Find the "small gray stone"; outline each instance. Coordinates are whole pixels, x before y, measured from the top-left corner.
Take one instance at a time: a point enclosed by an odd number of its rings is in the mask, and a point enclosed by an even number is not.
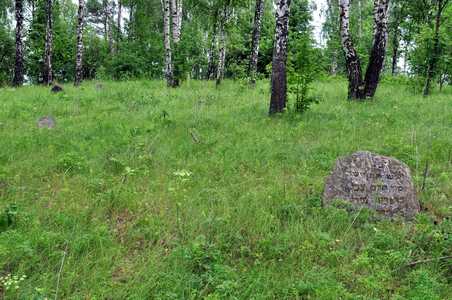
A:
[[[351,203],[354,208],[358,208],[365,207],[376,211],[390,217],[397,215],[403,216],[410,219],[420,211],[420,205],[417,199],[415,189],[408,166],[394,158],[379,155],[368,152],[361,151],[348,156],[337,159],[335,167],[331,174],[326,180],[324,195],[323,200],[326,205],[330,204],[336,200],[343,200]]]
[[[51,129],[55,127],[56,123],[55,119],[51,116],[47,116],[40,118],[37,123],[38,128],[44,128]]]

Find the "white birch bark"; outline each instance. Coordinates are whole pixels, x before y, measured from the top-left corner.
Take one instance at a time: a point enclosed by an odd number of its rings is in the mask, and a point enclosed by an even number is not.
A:
[[[85,5],[85,1],[83,0],[79,0],[78,13],[78,19],[76,32],[77,36],[76,55],[76,61],[75,80],[74,84],[75,86],[79,86],[82,80],[83,76],[83,35],[84,21]]]
[[[354,47],[350,34],[350,0],[339,0],[340,18],[340,31],[341,41],[346,60],[346,64],[349,82],[348,99],[361,99],[364,92],[364,84],[362,78],[361,64],[357,53]]]
[[[256,0],[255,14],[254,19],[254,26],[252,36],[252,48],[250,58],[249,67],[249,71],[250,82],[253,86],[256,81],[256,76],[259,50],[260,46],[260,41],[262,22],[262,18],[264,10],[264,0]]]
[[[53,10],[53,0],[46,0],[45,12],[46,16],[46,25],[45,42],[44,59],[43,80],[44,84],[50,85],[53,81],[52,57],[53,41],[53,18],[52,14]]]
[[[183,11],[182,10],[183,5],[182,0],[171,0],[171,16],[172,22],[171,20],[172,26],[172,33],[173,41],[176,45],[180,40],[181,35],[182,15]]]
[[[227,8],[226,6],[223,10],[219,25],[218,32],[219,48],[218,67],[217,65],[216,86],[220,85],[224,77],[225,62],[226,56],[226,41],[225,24],[226,26],[228,16],[227,15]]]
[[[165,76],[168,86],[173,86],[174,82],[173,75],[172,54],[171,45],[171,31],[170,24],[171,20],[170,11],[170,0],[161,0],[162,5],[163,17],[163,31],[164,39],[165,61]]]

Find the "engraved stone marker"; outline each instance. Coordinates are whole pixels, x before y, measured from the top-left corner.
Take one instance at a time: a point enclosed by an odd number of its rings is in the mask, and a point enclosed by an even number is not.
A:
[[[413,217],[420,209],[420,205],[416,197],[416,191],[413,184],[409,168],[403,163],[393,158],[370,153],[371,152],[357,152],[352,155],[340,158],[336,161],[336,165],[332,173],[326,180],[324,195],[324,203],[329,204],[335,200],[344,200],[351,203],[355,208],[366,207],[377,211],[387,216],[401,215],[408,218]]]
[[[44,128],[51,129],[55,127],[56,123],[55,119],[51,116],[47,116],[40,118],[37,123],[38,128]]]

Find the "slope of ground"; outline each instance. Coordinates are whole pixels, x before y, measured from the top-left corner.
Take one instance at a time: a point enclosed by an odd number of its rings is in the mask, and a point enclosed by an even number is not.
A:
[[[302,116],[288,114],[273,118],[267,117],[268,85],[261,82],[254,91],[236,82],[226,82],[219,90],[211,83],[190,81],[180,89],[169,90],[160,82],[87,83],[78,90],[68,86],[62,94],[51,94],[47,88],[0,89],[0,277],[0,294],[7,299],[41,299],[47,297],[65,299],[448,299],[452,294],[452,260],[438,259],[452,254],[452,95],[450,91],[427,98],[412,95],[406,86],[382,85],[374,102],[352,103],[346,101],[346,84],[338,79],[316,84],[315,91],[324,100]],[[337,158],[358,150],[367,150],[398,158],[410,166],[418,190],[422,184],[425,165],[430,165],[424,191],[418,193],[424,210],[413,222],[395,221],[374,221],[370,212],[348,213],[342,208],[320,207],[324,181]],[[56,118],[56,127],[50,130],[37,128],[36,121],[47,114]],[[18,277],[17,289],[4,285],[8,274]]]

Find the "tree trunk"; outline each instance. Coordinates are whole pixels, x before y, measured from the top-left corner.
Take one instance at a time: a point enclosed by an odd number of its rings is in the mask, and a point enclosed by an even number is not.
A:
[[[170,0],[162,0],[163,18],[163,28],[164,38],[165,60],[165,76],[168,86],[171,87],[174,85],[173,71],[172,58],[171,42],[170,17]]]
[[[404,17],[404,8],[401,2],[397,2],[392,5],[392,9],[391,14],[393,18],[393,22],[391,26],[392,30],[392,48],[393,46],[392,53],[392,66],[391,73],[394,77],[398,72],[398,67],[397,65],[400,54],[399,48],[400,48],[401,29],[400,28],[401,23]]]
[[[177,88],[180,84],[180,81],[183,75],[182,66],[184,62],[184,58],[180,54],[180,47],[178,46],[181,38],[182,14],[182,0],[170,0],[170,11],[172,28],[172,37],[173,41],[172,48],[173,78],[173,82],[172,86]]]
[[[363,26],[362,9],[362,0],[358,0],[358,38],[360,39],[362,38]]]
[[[433,42],[433,52],[429,59],[427,70],[426,79],[423,91],[423,96],[428,96],[431,91],[431,82],[436,73],[436,69],[440,54],[440,39],[439,35],[441,23],[441,17],[443,9],[446,7],[448,0],[437,0],[437,8],[435,24],[435,28]]]
[[[108,7],[107,9],[108,4],[108,0],[103,0],[102,3],[103,23],[104,39],[107,44],[108,42]]]
[[[79,0],[78,15],[78,20],[76,32],[77,36],[76,55],[76,61],[75,80],[74,84],[75,86],[79,86],[82,80],[83,76],[83,36],[84,20],[84,16],[85,4],[84,0]]]
[[[52,0],[46,0],[45,10],[46,20],[45,44],[44,58],[43,79],[43,83],[48,85],[52,83],[53,81],[52,59],[53,39],[53,15],[52,17],[53,9],[53,5]]]
[[[183,15],[183,0],[179,0],[178,3],[177,7],[178,17],[177,27],[178,33],[178,38],[180,39],[182,27]]]
[[[391,71],[393,77],[394,76],[397,74],[397,66],[399,53],[398,52],[399,43],[398,36],[395,32],[393,38],[393,42],[392,61],[392,67]]]
[[[389,0],[374,0],[374,15],[375,29],[373,45],[365,77],[365,97],[374,97],[379,81],[380,74],[385,60],[386,48],[388,32],[388,12]]]
[[[255,14],[254,19],[254,26],[252,36],[252,43],[248,75],[250,77],[250,81],[251,85],[255,85],[256,81],[257,66],[260,42],[261,30],[262,22],[262,18],[264,10],[264,0],[256,0]]]
[[[24,76],[23,48],[23,40],[22,36],[23,30],[23,19],[24,21],[23,12],[23,0],[15,0],[15,8],[16,30],[16,34],[15,49],[16,53],[15,58],[15,69],[13,83],[14,86],[23,86]]]
[[[215,53],[217,41],[218,20],[218,16],[219,12],[217,8],[214,14],[212,32],[210,38],[210,46],[208,52],[208,63],[207,70],[206,79],[211,80],[213,80],[216,76]]]
[[[338,75],[337,74],[338,63],[337,62],[337,54],[336,49],[334,52],[333,50],[332,56],[330,74],[334,76]]]
[[[109,0],[104,0],[102,1],[103,11],[103,17],[104,35],[104,39],[105,41],[108,45],[108,52],[110,53],[114,53],[116,49],[115,48],[113,44],[113,37],[114,33],[112,29],[114,23],[112,13],[112,6]]]
[[[345,56],[349,82],[348,94],[348,98],[351,100],[362,99],[364,94],[364,83],[362,79],[362,73],[360,60],[352,42],[349,29],[350,25],[350,0],[339,0],[340,18],[340,29],[341,41],[343,49]]]
[[[275,15],[276,21],[275,38],[272,63],[271,90],[271,98],[269,110],[269,115],[283,112],[286,106],[287,90],[287,81],[286,70],[287,52],[289,21],[291,0],[277,0],[275,8],[276,11]]]
[[[216,86],[220,85],[224,77],[225,60],[226,56],[226,43],[225,24],[227,21],[227,7],[224,7],[222,14],[222,17],[220,18],[219,29],[219,53],[217,69],[216,80]]]
[[[180,40],[181,34],[182,16],[182,12],[183,4],[182,0],[171,0],[171,6],[172,26],[172,30],[173,42],[177,44]]]
[[[117,21],[117,25],[118,37],[118,41],[120,40],[122,33],[122,27],[121,29],[122,23],[122,0],[118,0],[118,4]]]
[[[217,39],[216,34],[217,28],[216,24],[215,24],[212,32],[210,37],[211,41],[210,42],[210,46],[208,52],[208,63],[206,77],[207,80],[213,80],[216,73],[215,58],[215,52]]]

